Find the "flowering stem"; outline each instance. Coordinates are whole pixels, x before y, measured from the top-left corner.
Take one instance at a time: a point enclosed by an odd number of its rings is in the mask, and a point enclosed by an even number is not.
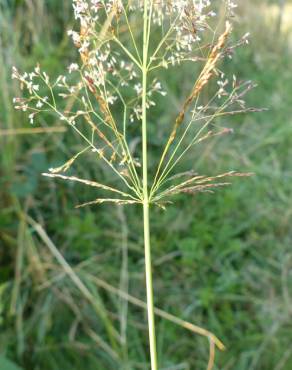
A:
[[[157,361],[156,338],[154,311],[153,294],[152,273],[151,252],[150,237],[149,214],[149,204],[148,181],[147,145],[147,76],[148,70],[147,66],[148,60],[148,45],[149,41],[148,28],[148,0],[144,0],[144,13],[143,20],[144,24],[143,31],[143,55],[142,78],[142,148],[143,170],[143,208],[144,230],[144,241],[145,263],[146,284],[147,300],[148,327],[149,333],[150,356],[151,360],[151,370],[158,370]]]

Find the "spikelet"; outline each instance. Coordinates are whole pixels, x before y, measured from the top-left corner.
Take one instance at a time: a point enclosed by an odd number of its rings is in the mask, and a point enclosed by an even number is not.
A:
[[[229,182],[217,182],[217,180],[222,179],[228,177],[248,177],[254,175],[253,173],[244,173],[232,171],[228,171],[230,172],[223,173],[215,176],[209,177],[202,175],[197,175],[185,181],[184,181],[177,185],[174,185],[162,192],[157,195],[153,200],[154,202],[161,199],[181,193],[185,193],[192,194],[199,192],[206,192],[206,191],[210,192],[214,189],[220,187],[226,186],[232,184]]]
[[[124,199],[106,198],[100,198],[93,201],[87,202],[80,205],[78,205],[74,208],[80,208],[91,205],[96,205],[106,203],[113,203],[119,205],[128,205],[140,203],[142,202],[138,201],[137,201],[129,199]]]
[[[65,176],[60,174],[52,173],[43,173],[42,175],[47,177],[56,178],[57,178],[69,181],[78,182],[89,186],[98,188],[116,193],[126,197],[130,196],[130,195],[112,187],[96,182],[84,179],[79,178],[74,176]]]

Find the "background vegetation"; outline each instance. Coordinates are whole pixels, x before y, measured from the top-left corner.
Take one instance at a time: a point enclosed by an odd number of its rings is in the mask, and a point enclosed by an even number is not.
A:
[[[71,1],[46,0],[0,0],[0,219],[0,369],[52,370],[111,369],[148,369],[146,316],[143,309],[121,298],[118,289],[144,300],[143,246],[140,209],[103,206],[74,210],[74,205],[92,198],[92,192],[80,185],[56,183],[41,176],[41,172],[62,163],[81,147],[80,140],[58,121],[40,119],[37,125],[31,126],[23,115],[13,110],[11,99],[19,94],[10,78],[12,64],[26,71],[38,62],[52,75],[58,75],[76,54],[65,31],[73,26]],[[257,175],[211,195],[178,199],[178,207],[170,206],[166,212],[157,210],[152,221],[156,306],[215,332],[226,344],[228,350],[218,355],[216,370],[292,370],[292,293],[291,289],[292,275],[291,229],[292,211],[292,110],[291,106],[292,86],[292,5],[288,1],[279,26],[279,1],[241,1],[236,23],[238,35],[250,31],[252,35],[251,47],[241,49],[226,68],[235,71],[238,76],[256,81],[259,85],[249,96],[249,104],[270,109],[266,112],[224,121],[224,125],[234,128],[234,134],[198,147],[196,156],[189,159],[196,171],[211,174],[226,170],[254,171]],[[170,370],[205,369],[209,346],[205,341],[162,319],[158,319],[158,349],[162,367]],[[164,81],[172,102],[171,107],[158,109],[151,125],[151,148],[154,157],[164,137],[168,121],[179,108],[181,94],[187,92],[192,71],[185,71]],[[108,174],[87,156],[74,167],[74,172],[85,178],[100,179]],[[122,346],[117,344],[116,331],[122,336]],[[141,145],[135,137],[132,145]],[[73,269],[68,271],[65,259]]]

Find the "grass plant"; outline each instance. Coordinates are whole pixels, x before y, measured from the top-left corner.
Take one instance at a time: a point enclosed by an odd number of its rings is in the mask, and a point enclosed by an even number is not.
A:
[[[70,158],[85,149],[63,123],[46,115],[38,116],[39,127],[24,128],[26,120],[11,109],[9,95],[20,96],[17,86],[9,81],[11,61],[26,70],[37,60],[42,60],[42,67],[54,74],[73,53],[60,29],[68,20],[68,4],[53,1],[45,5],[19,1],[14,9],[9,1],[5,9],[1,3],[1,59],[1,149],[1,261],[4,267],[1,271],[1,315],[2,320],[1,352],[28,369],[83,368],[85,362],[89,369],[127,367],[131,369],[150,368],[136,329],[145,333],[131,306],[127,334],[129,357],[125,362],[114,353],[94,308],[73,282],[58,260],[51,257],[35,223],[26,217],[28,213],[42,225],[70,264],[116,330],[114,311],[121,299],[146,307],[140,289],[142,280],[139,245],[142,240],[136,231],[139,227],[138,206],[126,210],[129,225],[129,260],[130,288],[140,301],[128,293],[111,286],[111,290],[105,290],[106,283],[119,280],[119,239],[123,235],[116,232],[120,223],[115,223],[115,208],[84,208],[67,212],[77,200],[85,200],[94,194],[89,187],[83,191],[76,191],[82,184],[59,185],[57,193],[53,183],[43,181],[36,175],[48,166],[58,167],[64,156]],[[209,197],[186,198],[176,194],[176,208],[169,206],[165,213],[151,206],[153,260],[157,290],[156,303],[184,318],[208,326],[223,338],[229,350],[217,357],[218,366],[223,369],[284,369],[290,367],[289,336],[289,278],[289,206],[290,202],[289,177],[289,116],[288,101],[290,86],[288,48],[275,40],[270,27],[252,11],[258,5],[245,2],[240,9],[245,28],[253,31],[252,47],[241,49],[231,62],[221,68],[234,68],[239,77],[248,76],[260,82],[260,87],[251,94],[250,101],[259,106],[273,106],[270,112],[248,118],[219,115],[216,121],[226,127],[232,122],[243,122],[238,135],[225,137],[211,136],[194,147],[176,167],[183,173],[195,165],[197,173],[219,173],[240,164],[259,174],[250,181]],[[165,123],[174,121],[183,104],[183,97],[200,65],[194,63],[193,68],[177,66],[169,73],[168,69],[162,70],[160,77],[169,97],[166,113],[164,99],[148,112],[149,179],[151,187],[161,156],[161,139],[167,141],[173,126]],[[166,320],[158,320],[158,351],[161,367],[182,369],[201,368],[207,355],[201,342],[188,335],[179,335]],[[82,178],[94,178],[97,168],[91,152],[87,150],[74,161],[74,168]],[[141,127],[137,121],[136,126],[129,124],[128,137],[136,162],[140,150],[137,126]],[[115,189],[117,183],[101,165],[98,180],[106,178]],[[212,79],[200,96],[205,102],[212,92]],[[6,309],[13,290],[14,312]],[[71,166],[63,176],[73,177]],[[15,262],[17,279],[11,279]],[[117,118],[120,106],[112,106]],[[171,237],[164,234],[165,229],[172,230]],[[32,40],[29,35],[34,28],[35,33]],[[93,252],[99,254],[93,258],[88,258]],[[24,28],[21,19],[27,20]],[[251,126],[253,119],[259,123]],[[253,214],[247,221],[246,214]],[[185,140],[193,138],[187,134]],[[281,293],[283,288],[285,304]]]
[[[68,31],[78,49],[83,64],[71,63],[68,68],[70,74],[77,74],[78,79],[69,79],[62,74],[53,82],[38,64],[32,72],[21,74],[15,66],[11,77],[20,81],[20,88],[25,91],[25,95],[14,99],[15,108],[29,113],[29,118],[32,125],[40,113],[47,114],[52,113],[65,122],[82,138],[86,146],[63,165],[52,169],[45,176],[81,183],[111,193],[116,197],[101,197],[82,204],[78,207],[104,203],[114,203],[120,205],[141,204],[143,209],[145,268],[150,357],[152,370],[158,370],[150,236],[150,205],[166,208],[170,197],[181,193],[194,194],[201,192],[211,192],[215,189],[230,184],[225,178],[247,176],[251,174],[232,171],[214,176],[197,175],[192,168],[183,173],[175,173],[176,167],[193,146],[212,137],[229,133],[230,129],[224,128],[216,131],[215,118],[258,110],[254,108],[247,108],[243,98],[254,87],[250,81],[241,82],[233,75],[231,82],[219,68],[219,62],[226,56],[231,57],[235,48],[247,43],[247,34],[235,43],[227,43],[232,31],[231,18],[235,4],[230,1],[222,4],[221,19],[214,21],[217,17],[209,2],[189,2],[175,1],[170,4],[161,4],[148,0],[126,3],[115,1],[108,3],[96,1],[73,0],[74,17],[80,21],[80,31]],[[161,155],[152,183],[149,182],[148,141],[149,112],[151,107],[156,105],[155,94],[166,96],[159,80],[159,70],[179,66],[184,63],[201,64],[201,69],[188,97],[184,101],[175,121]],[[90,150],[111,169],[124,187],[119,187],[77,177],[64,175],[78,158]],[[129,139],[130,121],[137,131],[141,122],[142,155],[131,152]],[[210,343],[210,350],[208,370],[213,368],[215,345],[223,350],[223,344],[208,331],[199,328],[199,333],[207,333]],[[201,93],[215,77],[218,87],[214,89],[214,96],[206,103],[201,101]],[[77,286],[91,302],[90,294],[65,263],[66,269]],[[114,332],[110,324],[105,324],[113,350],[118,350]],[[135,20],[138,16],[142,18],[143,31],[137,30]],[[132,88],[132,96],[125,96],[125,87]],[[124,40],[125,31],[130,40]]]

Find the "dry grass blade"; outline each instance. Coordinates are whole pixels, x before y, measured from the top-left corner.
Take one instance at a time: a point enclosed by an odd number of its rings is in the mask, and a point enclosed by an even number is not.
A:
[[[215,360],[215,347],[214,342],[210,340],[210,346],[209,355],[209,359],[208,363],[207,370],[212,370],[214,366]]]
[[[217,346],[217,348],[221,350],[225,350],[225,346],[223,344],[214,334],[207,330],[200,327],[189,322],[179,318],[165,311],[155,307],[154,310],[155,314],[183,328],[192,332],[206,337]],[[104,289],[113,294],[117,295],[135,305],[144,309],[147,309],[147,304],[143,301],[124,292],[116,288],[104,281],[94,276],[90,275],[89,278],[97,284],[100,287]]]
[[[35,221],[27,215],[23,214],[22,217],[27,219],[28,223],[32,226],[40,238],[48,248],[53,255],[57,260],[62,267],[64,271],[68,275],[84,297],[88,300],[98,315],[102,318],[110,340],[114,350],[118,350],[116,339],[119,339],[119,335],[115,329],[111,324],[108,318],[103,310],[99,305],[96,299],[87,287],[81,280],[68,263],[51,240],[41,225]]]

